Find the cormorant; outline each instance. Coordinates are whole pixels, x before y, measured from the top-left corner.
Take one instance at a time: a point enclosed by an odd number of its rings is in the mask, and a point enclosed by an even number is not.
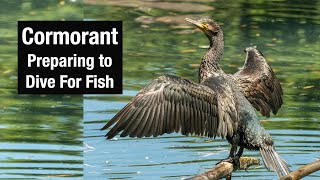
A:
[[[186,19],[188,21],[193,23],[198,27],[206,34],[210,41],[210,46],[203,58],[199,69],[200,79],[200,83],[196,83],[184,78],[171,75],[160,76],[147,85],[121,110],[100,130],[104,130],[115,124],[106,135],[107,139],[111,139],[121,131],[120,137],[130,136],[131,137],[148,137],[152,136],[156,137],[165,133],[180,132],[184,135],[195,135],[211,137],[219,137],[226,138],[231,145],[229,160],[236,156],[241,157],[244,148],[252,150],[259,150],[262,156],[265,166],[270,170],[275,170],[279,177],[286,175],[289,171],[288,164],[279,156],[275,150],[271,136],[265,130],[260,123],[254,109],[248,100],[252,95],[249,90],[249,96],[246,98],[244,94],[246,87],[241,88],[235,81],[251,73],[245,69],[254,64],[256,56],[260,57],[261,55],[258,51],[253,48],[246,48],[247,59],[244,68],[234,76],[225,74],[219,67],[217,61],[221,58],[223,51],[223,33],[219,25],[214,20],[201,20],[197,21]],[[237,151],[238,145],[241,148]]]

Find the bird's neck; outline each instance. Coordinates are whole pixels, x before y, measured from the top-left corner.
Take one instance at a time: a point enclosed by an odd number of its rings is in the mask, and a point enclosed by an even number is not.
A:
[[[208,50],[202,59],[199,70],[199,81],[201,82],[207,78],[213,75],[218,75],[222,73],[220,72],[223,72],[220,68],[218,64],[219,60],[222,58],[224,50],[224,40],[223,33],[219,33],[221,34],[217,36],[213,39],[209,39],[210,41],[210,46]]]

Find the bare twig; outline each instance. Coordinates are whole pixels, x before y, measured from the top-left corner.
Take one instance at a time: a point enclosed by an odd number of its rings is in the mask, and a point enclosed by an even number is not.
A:
[[[211,169],[203,173],[190,178],[184,180],[217,180],[227,176],[231,179],[230,173],[231,174],[234,170],[234,165],[231,163],[227,162],[224,162],[220,163]],[[260,164],[260,160],[258,158],[248,157],[241,157],[239,161],[240,161],[240,169],[246,170],[249,166],[254,165],[258,165]]]
[[[312,173],[320,170],[320,160],[319,160],[312,163],[306,165],[294,171],[293,171],[287,175],[279,179],[282,180],[298,180]]]

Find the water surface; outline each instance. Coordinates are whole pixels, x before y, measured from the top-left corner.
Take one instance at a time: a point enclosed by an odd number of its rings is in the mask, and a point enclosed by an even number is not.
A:
[[[128,3],[128,1],[102,1],[86,0],[84,8],[85,18],[96,20],[124,20],[124,95],[90,95],[84,97],[84,139],[85,143],[84,162],[84,173],[86,178],[91,179],[178,179],[182,177],[187,177],[200,173],[213,166],[220,160],[228,156],[230,145],[224,140],[193,136],[187,137],[176,134],[170,134],[155,138],[121,138],[117,137],[108,141],[103,138],[106,131],[102,132],[98,130],[119,111],[145,85],[153,79],[164,74],[172,74],[197,81],[198,65],[209,43],[205,36],[193,27],[183,21],[184,17],[212,17],[221,23],[225,33],[225,54],[220,66],[228,73],[235,73],[243,64],[245,56],[243,49],[249,46],[256,45],[264,54],[276,73],[282,84],[284,91],[284,103],[277,115],[270,118],[260,117],[262,123],[274,139],[277,151],[294,169],[320,158],[320,102],[320,51],[320,1],[301,2],[297,1],[239,1],[235,2],[215,1],[177,1],[173,3],[156,1],[140,3]],[[232,175],[241,179],[277,179],[276,173],[267,171],[263,166],[258,166],[247,171],[237,171]],[[247,156],[260,157],[259,152],[246,150],[243,155]],[[320,179],[320,171],[307,177],[306,179]]]
[[[17,20],[82,20],[82,8],[76,3],[60,3],[56,1],[42,1],[30,0],[28,1],[1,1],[0,10],[0,96],[0,179],[82,179],[83,172],[82,133],[82,96],[78,95],[17,95]]]

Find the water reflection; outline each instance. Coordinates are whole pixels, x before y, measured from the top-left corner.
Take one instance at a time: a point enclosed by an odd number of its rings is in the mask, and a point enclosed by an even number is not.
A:
[[[77,179],[81,179],[83,174],[82,141],[82,97],[78,95],[17,95],[17,20],[59,20],[63,19],[78,20],[82,18],[82,9],[75,4],[60,4],[55,1],[43,1],[29,0],[27,1],[2,1],[0,8],[0,33],[0,119],[0,179],[63,179],[67,178]],[[59,11],[59,16],[54,13]]]
[[[161,9],[148,6],[148,3],[142,3],[138,6],[129,6],[121,1],[100,1],[97,6],[91,5],[99,1],[85,0],[85,18],[101,20],[124,20],[124,95],[112,96],[91,95],[84,98],[85,144],[86,144],[84,173],[86,178],[133,179],[175,179],[193,175],[201,172],[211,167],[219,160],[226,157],[229,149],[227,142],[219,139],[213,140],[202,137],[185,137],[178,134],[172,134],[154,138],[118,138],[107,142],[103,137],[104,133],[99,131],[106,121],[113,117],[143,86],[158,76],[165,74],[173,74],[197,81],[198,65],[202,56],[206,52],[207,40],[201,33],[195,33],[194,27],[187,25],[179,19],[185,16],[212,17],[221,22],[225,33],[226,41],[225,54],[221,64],[223,69],[228,73],[235,73],[238,67],[242,67],[245,56],[243,49],[248,46],[255,45],[263,52],[276,72],[284,88],[284,104],[277,115],[268,119],[261,116],[261,122],[271,135],[275,141],[278,153],[295,169],[303,164],[311,162],[320,157],[319,147],[320,87],[320,60],[318,62],[320,42],[320,26],[319,1],[300,2],[296,1],[240,1],[229,3],[222,1],[185,1],[181,3],[192,3],[212,7],[212,10],[196,12],[175,11],[171,9]],[[236,172],[233,176],[243,179],[275,179],[277,174],[266,170],[262,165],[247,172],[241,171]],[[259,153],[255,151],[244,151],[246,156],[260,157]],[[320,173],[318,172],[308,177],[308,179],[320,179]]]
[[[1,139],[0,143],[1,149],[0,163],[1,161],[0,177],[7,178],[19,178],[28,176],[33,177],[58,177],[62,176],[71,177],[77,177],[82,176],[82,128],[80,124],[82,115],[82,98],[79,96],[40,96],[34,95],[20,96],[14,95],[1,95],[2,115],[0,119],[1,128]]]

